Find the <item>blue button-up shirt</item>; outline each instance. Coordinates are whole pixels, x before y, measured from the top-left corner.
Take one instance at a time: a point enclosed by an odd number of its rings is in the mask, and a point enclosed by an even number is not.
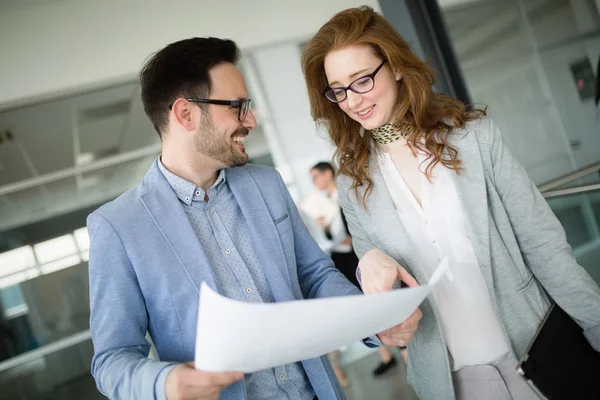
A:
[[[227,183],[224,170],[220,171],[218,178],[211,188],[205,191],[194,184],[173,174],[159,161],[159,168],[178,197],[207,256],[221,294],[235,300],[258,303],[275,301],[264,272],[261,268],[242,212]],[[312,400],[315,394],[301,363],[295,363],[246,375],[247,399],[279,400],[283,399],[298,400]],[[204,201],[206,195],[209,201]]]

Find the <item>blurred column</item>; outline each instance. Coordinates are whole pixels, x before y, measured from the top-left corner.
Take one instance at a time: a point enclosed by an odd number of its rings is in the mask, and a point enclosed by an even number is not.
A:
[[[464,82],[464,78],[453,50],[437,0],[379,0],[382,12],[384,16],[410,45],[414,52],[422,59],[435,69],[437,75],[434,90],[444,93],[457,98],[468,104],[470,103],[470,96]]]
[[[263,130],[273,157],[274,163],[283,176],[295,200],[300,200],[314,190],[310,176],[310,168],[318,161],[330,161],[333,149],[326,133],[318,130],[310,115],[310,107],[305,83],[301,68],[301,43],[289,42],[255,49],[246,56],[241,65],[254,103],[259,124]]]

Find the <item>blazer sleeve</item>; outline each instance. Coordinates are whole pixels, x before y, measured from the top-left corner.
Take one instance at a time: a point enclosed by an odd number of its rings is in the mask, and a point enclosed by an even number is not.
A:
[[[347,234],[351,236],[350,233],[348,223],[342,208],[341,213],[342,222],[345,230]]]
[[[346,177],[341,177],[337,179],[337,184],[339,195],[339,201],[345,221],[347,229],[352,238],[353,247],[359,259],[368,251],[377,247],[369,238],[354,210],[354,202],[360,201],[360,199],[356,199],[345,183]]]
[[[590,276],[576,261],[561,224],[536,186],[529,178],[524,169],[504,141],[498,127],[489,119],[489,145],[494,183],[509,218],[518,242],[522,256],[536,278],[554,301],[572,317],[584,330],[584,334],[595,350],[600,351],[600,289]]]
[[[143,295],[137,281],[136,276],[120,238],[109,222],[97,211],[89,216],[87,221],[90,238],[89,270],[91,315],[90,326],[94,350],[91,371],[100,392],[111,399],[166,399],[165,388],[166,377],[175,364],[147,359],[151,347],[145,337],[148,326],[148,318]]]

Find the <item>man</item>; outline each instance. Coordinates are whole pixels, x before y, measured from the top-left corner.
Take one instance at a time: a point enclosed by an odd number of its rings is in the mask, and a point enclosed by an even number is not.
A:
[[[243,142],[250,130],[256,127],[243,77],[235,66],[240,53],[232,41],[212,38],[195,38],[171,44],[154,55],[141,70],[140,78],[145,111],[162,139],[162,154],[153,164],[141,184],[91,214],[87,220],[91,241],[89,268],[90,272],[91,329],[95,353],[92,363],[92,373],[101,392],[113,399],[276,399],[286,398],[308,400],[318,397],[322,400],[344,398],[326,358],[318,358],[246,375],[236,372],[213,373],[196,371],[193,367],[199,288],[203,281],[223,295],[238,300],[258,303],[355,294],[361,293],[339,273],[310,237],[279,174],[271,168],[248,165]],[[383,343],[409,342],[421,315],[418,311],[411,319],[379,336]],[[161,361],[147,359],[150,346],[144,336],[149,332]]]

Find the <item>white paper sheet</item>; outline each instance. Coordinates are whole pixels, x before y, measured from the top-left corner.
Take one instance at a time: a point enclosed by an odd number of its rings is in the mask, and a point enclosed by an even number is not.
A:
[[[344,346],[386,330],[406,320],[428,295],[447,269],[447,263],[445,259],[436,270],[428,285],[415,288],[398,289],[388,293],[293,301],[280,303],[250,303],[235,301],[220,295],[202,282],[196,342],[195,367],[199,370],[219,372],[226,371],[238,371],[249,373],[320,356]]]

